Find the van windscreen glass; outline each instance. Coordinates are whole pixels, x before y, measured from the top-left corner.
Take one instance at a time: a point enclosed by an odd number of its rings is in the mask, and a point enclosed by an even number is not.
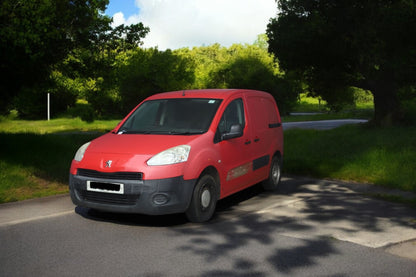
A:
[[[164,99],[147,101],[138,107],[118,130],[118,134],[167,134],[182,135],[201,134],[207,131],[216,112],[222,100],[218,99],[185,98],[183,99]]]

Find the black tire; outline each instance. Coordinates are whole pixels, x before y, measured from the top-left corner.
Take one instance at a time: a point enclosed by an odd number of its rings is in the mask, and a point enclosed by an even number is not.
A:
[[[268,179],[263,182],[262,184],[264,189],[268,191],[276,191],[279,186],[280,181],[281,177],[281,161],[279,157],[278,156],[274,156],[271,163],[269,175]]]
[[[203,175],[198,181],[194,189],[192,197],[191,202],[186,212],[186,215],[189,221],[196,223],[206,222],[212,217],[215,211],[217,200],[217,185],[216,181],[214,177],[210,175]]]

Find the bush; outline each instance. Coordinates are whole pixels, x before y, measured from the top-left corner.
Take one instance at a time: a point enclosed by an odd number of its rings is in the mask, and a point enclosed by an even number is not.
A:
[[[75,105],[75,107],[69,109],[68,112],[72,117],[79,117],[84,121],[90,123],[94,121],[95,115],[94,110],[90,104],[80,103],[79,103]]]

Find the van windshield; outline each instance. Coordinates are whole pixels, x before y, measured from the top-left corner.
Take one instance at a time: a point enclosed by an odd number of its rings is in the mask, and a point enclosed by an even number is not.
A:
[[[170,99],[150,100],[145,102],[137,108],[119,129],[117,134],[164,134],[183,135],[200,134],[204,133],[208,130],[212,120],[222,100],[218,99],[184,98],[186,99]]]

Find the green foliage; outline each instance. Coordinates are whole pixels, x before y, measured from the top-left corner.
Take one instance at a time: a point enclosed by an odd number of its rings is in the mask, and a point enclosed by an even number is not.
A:
[[[264,46],[265,42],[260,35],[258,39],[254,45],[246,45],[234,44],[228,48],[222,47],[218,44],[204,47],[196,47],[191,50],[187,49],[178,50],[181,54],[192,58],[196,63],[194,88],[241,88],[263,90],[272,94],[276,99],[282,114],[290,110],[294,105],[299,90],[297,83],[286,77],[279,71],[279,67],[273,56],[269,54]]]
[[[101,34],[101,39],[104,42],[101,50],[112,50],[123,51],[135,49],[143,44],[142,39],[147,35],[150,30],[149,28],[144,26],[141,22],[137,24],[134,24],[127,26],[123,24],[115,27],[114,29],[110,30],[110,32]]]
[[[350,1],[343,0],[339,1],[325,0],[321,1],[297,0],[278,0],[279,15],[268,24],[269,50],[277,56],[282,67],[287,71],[294,72],[300,80],[308,85],[308,90],[316,95],[320,95],[338,110],[337,102],[352,99],[349,87],[353,86],[368,90],[374,95],[375,111],[375,122],[379,124],[399,123],[403,119],[402,100],[399,92],[401,88],[415,85],[416,64],[416,4],[415,0],[387,1],[362,1],[358,0]]]
[[[137,49],[128,52],[128,57],[118,64],[117,73],[119,82],[121,105],[124,112],[127,113],[146,97],[156,93],[165,91],[187,89],[194,79],[194,65],[192,60],[183,56],[177,55],[173,52],[169,50],[165,51],[160,51],[154,48],[146,49],[135,48]]]
[[[1,24],[0,35],[0,78],[0,89],[2,96],[0,103],[0,110],[3,114],[11,108],[13,97],[18,96],[21,100],[28,96],[33,101],[40,99],[39,89],[41,86],[44,92],[50,81],[48,76],[51,71],[51,66],[62,60],[74,47],[86,47],[91,44],[98,26],[109,24],[111,20],[102,14],[109,0],[84,1],[80,0],[73,1],[65,0],[29,0],[25,1],[3,0],[0,4],[0,20]],[[32,117],[40,116],[36,108]],[[20,114],[25,114],[29,111],[25,108]],[[29,95],[34,85],[33,97]],[[31,102],[36,106],[41,102]],[[23,91],[24,95],[19,94]]]
[[[14,108],[19,111],[19,115],[29,118],[41,118],[45,112],[45,101],[47,92],[51,93],[53,101],[53,113],[60,113],[74,105],[76,98],[99,92],[103,94],[103,100],[97,101],[104,106],[110,106],[114,104],[112,92],[115,86],[110,80],[115,57],[120,52],[136,48],[142,44],[142,40],[150,30],[141,23],[127,26],[123,25],[111,28],[112,19],[103,14],[109,0],[31,0],[23,1],[5,0],[0,3],[0,20],[1,24],[0,35],[0,90],[3,96],[0,100],[0,113],[7,114],[10,109]],[[33,106],[28,108],[28,102]]]
[[[94,120],[95,115],[94,110],[90,104],[86,103],[77,103],[74,107],[69,110],[68,113],[73,117],[78,117],[82,120],[89,123],[92,123]]]

